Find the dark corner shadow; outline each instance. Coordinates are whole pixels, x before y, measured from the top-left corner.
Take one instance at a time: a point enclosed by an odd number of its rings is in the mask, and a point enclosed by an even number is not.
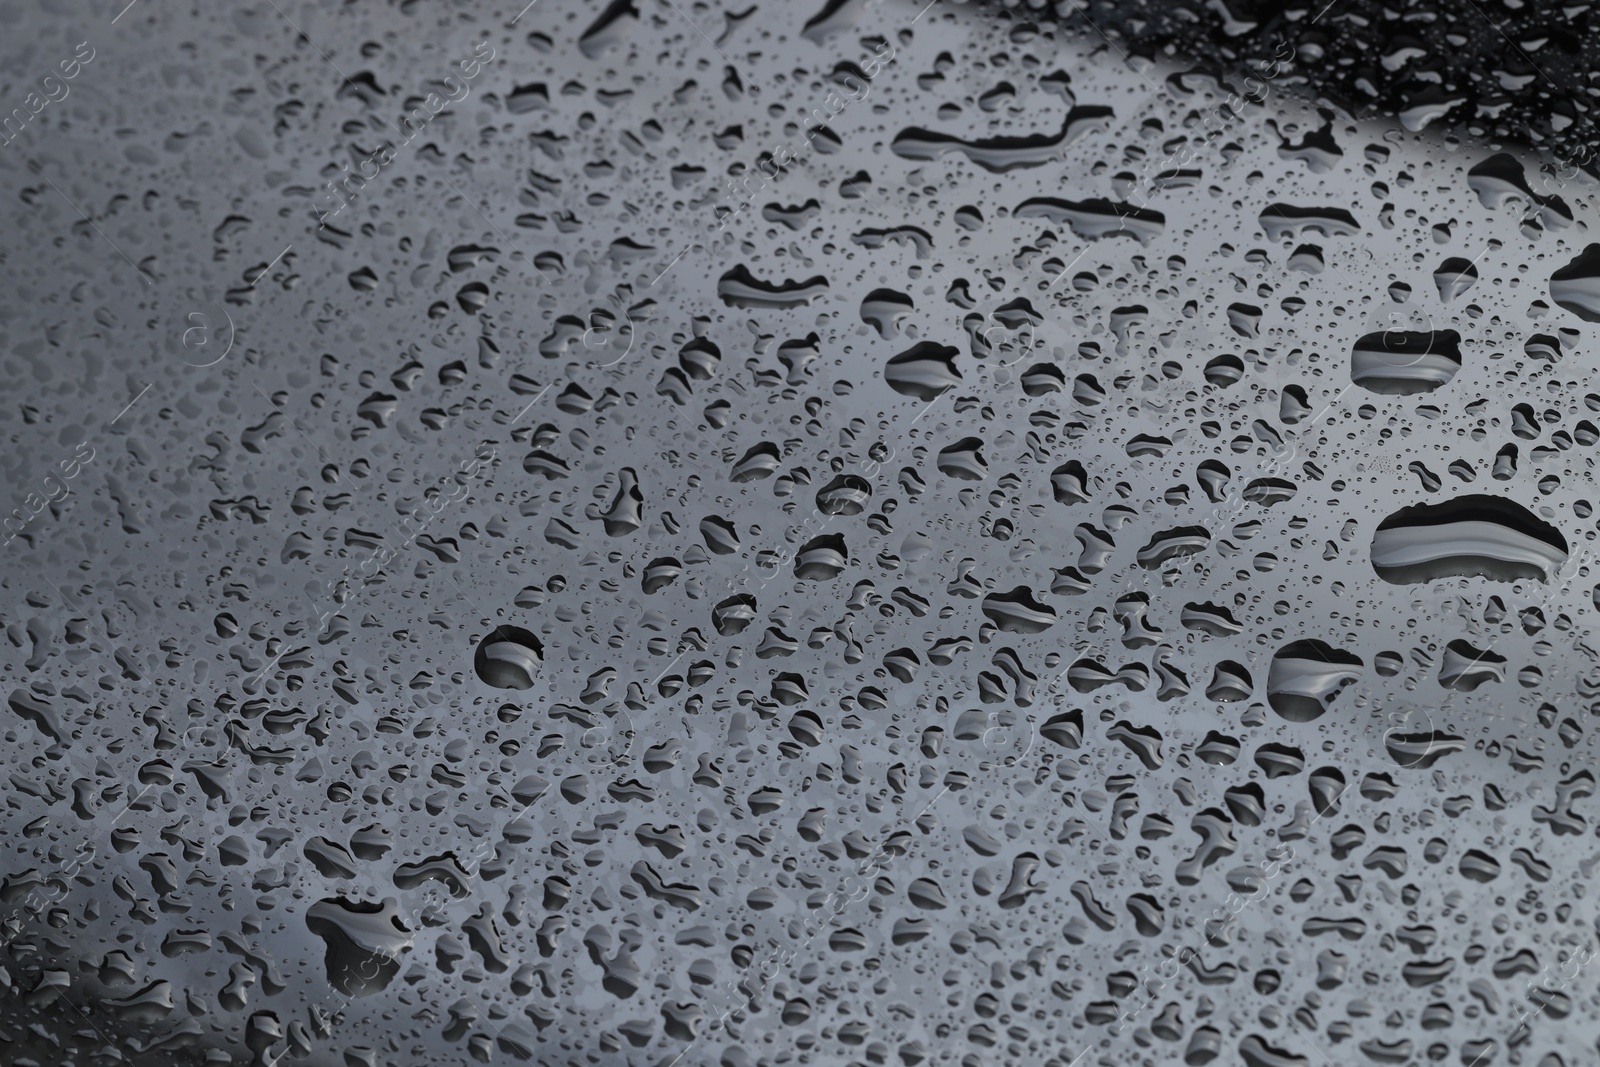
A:
[[[1135,61],[1192,67],[1236,83],[1272,70],[1273,84],[1314,103],[1332,105],[1354,119],[1378,119],[1437,136],[1454,135],[1492,149],[1531,150],[1548,156],[1554,165],[1600,176],[1600,127],[1592,117],[1600,87],[1600,12],[1532,0],[1510,11],[1505,3],[1455,0],[1439,5],[1389,4],[1366,0],[1053,0],[1036,4],[982,0],[966,9],[975,17],[1063,25],[1117,56]]]

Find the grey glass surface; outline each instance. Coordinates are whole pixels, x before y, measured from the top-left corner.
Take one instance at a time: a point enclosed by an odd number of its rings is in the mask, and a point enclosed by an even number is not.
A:
[[[1062,9],[884,1],[728,8],[660,2],[167,7],[8,4],[5,289],[5,688],[0,1063],[835,1065],[1497,1063],[1584,1065],[1600,1053],[1593,885],[1594,523],[1600,246],[1591,243],[1594,184],[1573,161],[1455,125],[1353,113],[1324,93],[1302,35],[1251,43],[1270,60],[1231,68],[1141,49]]]

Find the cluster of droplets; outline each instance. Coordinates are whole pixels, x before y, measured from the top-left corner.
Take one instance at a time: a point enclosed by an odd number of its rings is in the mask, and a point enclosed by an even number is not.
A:
[[[1513,157],[1452,151],[1313,109],[1245,110],[1222,137],[1207,125],[1232,89],[1202,72],[1124,69],[1051,24],[854,2],[750,18],[617,2],[595,15],[527,13],[459,111],[441,113],[399,162],[276,266],[252,260],[254,229],[316,194],[332,128],[354,160],[418,94],[393,32],[352,37],[365,63],[334,72],[313,51],[290,51],[237,97],[251,120],[223,162],[270,155],[292,173],[260,220],[229,213],[185,240],[156,234],[166,201],[153,190],[114,236],[155,248],[153,294],[114,274],[68,297],[97,341],[158,335],[198,293],[221,293],[240,327],[236,356],[205,368],[169,359],[147,410],[85,422],[81,398],[157,372],[143,356],[91,354],[84,395],[59,382],[50,342],[14,345],[15,379],[40,382],[11,438],[22,457],[100,435],[73,514],[35,515],[5,591],[12,782],[4,997],[33,1029],[35,1063],[108,1042],[133,1054],[369,1064],[475,1060],[820,1063],[1320,1062],[1324,1053],[1490,1062],[1512,1045],[1583,1063],[1581,958],[1596,933],[1577,909],[1594,861],[1563,839],[1588,835],[1592,504],[1594,411],[1581,345],[1600,275],[1571,201],[1538,200]],[[730,220],[722,188],[781,143],[810,148]],[[137,180],[195,189],[180,134],[129,153]],[[162,273],[206,236],[225,271],[185,286]],[[441,18],[431,55],[455,58],[483,29]],[[873,93],[842,112],[815,109],[849,75]],[[77,230],[71,217],[20,215],[43,242]]]

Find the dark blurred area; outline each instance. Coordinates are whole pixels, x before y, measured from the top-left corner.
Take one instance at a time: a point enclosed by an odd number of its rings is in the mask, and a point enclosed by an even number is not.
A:
[[[1547,149],[1562,168],[1578,167],[1595,175],[1600,132],[1592,118],[1600,88],[1600,35],[1593,4],[1519,3],[1509,0],[1431,5],[1378,3],[1371,0],[1320,0],[1313,4],[1231,0],[1057,0],[1052,13],[1131,59],[1178,61],[1234,78],[1281,69],[1272,84],[1331,103],[1357,118],[1390,118],[1413,130],[1443,130],[1482,141]],[[1050,17],[1051,12],[994,4],[996,16],[1018,18]]]

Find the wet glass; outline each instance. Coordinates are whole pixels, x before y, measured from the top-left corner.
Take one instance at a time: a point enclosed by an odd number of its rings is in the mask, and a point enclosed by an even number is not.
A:
[[[657,2],[169,7],[143,0],[92,11],[45,3],[1,12],[14,53],[0,163],[9,199],[5,539],[5,862],[0,868],[0,1026],[6,1063],[839,1065],[1589,1063],[1597,1047],[1592,836],[1597,411],[1589,331],[1600,318],[1600,245],[1593,244],[1586,10],[1388,9],[1343,1],[1290,10],[827,0],[792,6]]]

